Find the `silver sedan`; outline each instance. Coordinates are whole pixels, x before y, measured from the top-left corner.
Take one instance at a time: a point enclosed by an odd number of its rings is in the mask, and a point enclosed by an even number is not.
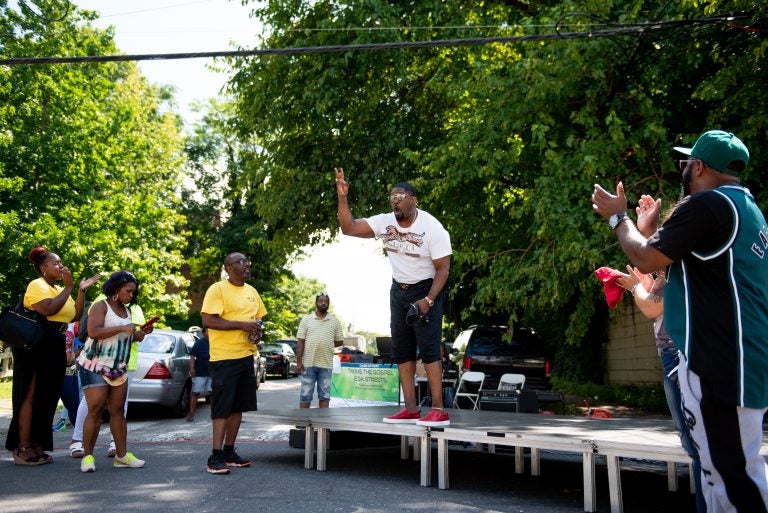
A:
[[[128,401],[133,403],[156,404],[170,408],[175,417],[184,417],[187,412],[191,387],[189,351],[194,343],[194,334],[184,331],[157,329],[145,336],[144,340],[138,344],[138,359],[129,390]]]

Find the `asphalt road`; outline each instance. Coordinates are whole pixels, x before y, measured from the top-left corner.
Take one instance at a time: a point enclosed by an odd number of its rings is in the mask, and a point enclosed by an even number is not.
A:
[[[400,459],[400,447],[360,448],[328,451],[327,472],[304,469],[304,450],[288,447],[289,426],[268,426],[255,422],[251,413],[245,414],[237,445],[239,454],[254,461],[252,468],[234,469],[230,475],[209,475],[205,469],[211,443],[211,426],[208,405],[199,403],[196,422],[167,418],[161,410],[131,406],[129,410],[129,450],[148,462],[143,469],[114,469],[105,454],[109,427],[103,426],[96,452],[96,473],[79,473],[80,460],[70,458],[68,449],[71,430],[54,434],[54,464],[35,467],[15,466],[8,451],[0,454],[0,513],[40,512],[94,512],[115,511],[163,513],[251,513],[256,512],[327,513],[431,512],[452,513],[484,512],[545,513],[583,511],[581,461],[571,455],[542,451],[541,476],[514,475],[514,456],[510,453],[487,454],[476,447],[451,446],[450,490],[439,490],[436,485],[437,470],[433,469],[433,486],[419,487],[419,462]],[[623,468],[624,513],[694,512],[693,496],[688,493],[688,476],[681,475],[679,492],[667,492],[665,466],[648,462],[628,461]],[[261,408],[297,407],[298,378],[286,380],[268,379],[257,393]],[[597,461],[598,512],[609,512],[606,469]],[[10,415],[9,404],[0,404],[0,437],[4,440]]]

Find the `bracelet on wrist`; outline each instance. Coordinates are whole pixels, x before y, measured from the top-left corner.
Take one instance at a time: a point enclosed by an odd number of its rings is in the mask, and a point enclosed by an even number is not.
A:
[[[634,297],[635,295],[635,291],[638,285],[640,285],[640,282],[638,282],[634,284],[630,290],[631,293]]]

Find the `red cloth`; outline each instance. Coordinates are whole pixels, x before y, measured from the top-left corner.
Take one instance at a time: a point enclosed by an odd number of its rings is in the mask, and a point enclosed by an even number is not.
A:
[[[625,289],[619,285],[615,283],[616,279],[621,276],[622,273],[609,267],[602,267],[594,271],[599,280],[603,283],[604,292],[609,308],[616,308],[622,297]]]

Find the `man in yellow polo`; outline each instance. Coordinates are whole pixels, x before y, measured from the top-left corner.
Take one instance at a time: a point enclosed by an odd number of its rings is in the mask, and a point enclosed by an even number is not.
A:
[[[253,360],[257,343],[261,336],[261,319],[266,313],[266,309],[256,289],[244,282],[250,275],[251,262],[241,253],[235,252],[226,256],[223,263],[228,277],[210,286],[206,292],[201,311],[204,326],[208,328],[210,347],[210,361],[209,368],[212,380],[211,416],[213,427],[213,448],[207,464],[207,472],[214,474],[229,474],[229,467],[246,467],[251,465],[251,461],[241,458],[235,451],[235,442],[239,429],[243,412],[257,410],[256,383]]]

